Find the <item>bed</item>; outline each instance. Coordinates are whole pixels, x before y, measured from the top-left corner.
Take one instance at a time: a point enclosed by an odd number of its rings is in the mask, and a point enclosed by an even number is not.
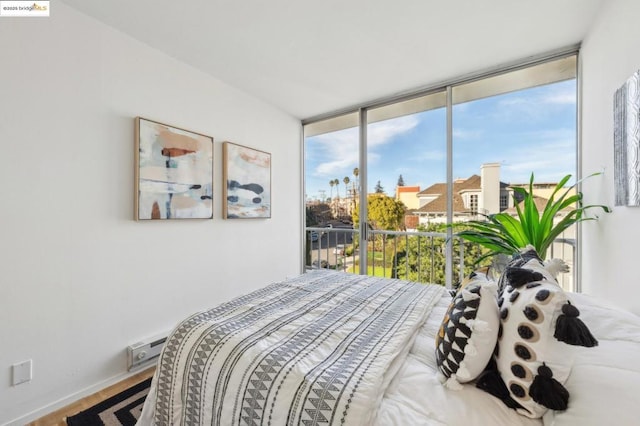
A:
[[[138,425],[352,425],[567,425],[638,424],[635,412],[637,398],[640,393],[640,364],[636,361],[640,348],[640,318],[581,294],[570,294],[569,298],[581,311],[581,317],[598,341],[598,347],[572,348],[570,372],[563,382],[571,397],[567,410],[549,410],[540,418],[527,417],[508,407],[501,400],[468,382],[455,391],[439,380],[434,341],[452,301],[452,295],[444,287],[323,270],[315,270],[263,288],[187,318],[176,326],[165,344]]]

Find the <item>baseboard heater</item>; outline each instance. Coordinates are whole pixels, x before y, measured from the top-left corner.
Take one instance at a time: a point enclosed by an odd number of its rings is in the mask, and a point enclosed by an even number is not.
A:
[[[131,345],[127,347],[128,363],[128,370],[130,371],[149,365],[157,360],[167,339],[168,333],[163,333],[152,338]]]

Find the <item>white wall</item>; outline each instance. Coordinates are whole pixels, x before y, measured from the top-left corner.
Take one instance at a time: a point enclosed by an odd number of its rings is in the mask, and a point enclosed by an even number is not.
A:
[[[2,18],[0,25],[0,141],[2,149],[0,221],[0,422],[21,424],[126,376],[125,346],[168,329],[187,315],[279,279],[299,273],[301,258],[300,239],[300,121],[87,17],[57,1],[49,18]],[[133,222],[133,128],[136,115],[214,136],[214,219],[159,222]],[[228,140],[272,153],[272,218],[267,220],[223,220],[221,212],[221,141]],[[33,358],[33,381],[11,387],[11,364]]]
[[[582,130],[582,166],[584,175],[604,170],[605,176],[588,179],[583,187],[586,203],[606,204],[614,208],[614,213],[604,216],[597,222],[586,222],[583,227],[582,288],[584,292],[603,297],[640,315],[640,279],[637,269],[640,238],[640,207],[614,207],[613,131],[613,99],[615,90],[640,67],[640,27],[637,20],[640,15],[640,3],[636,0],[606,0],[583,43],[582,52],[582,93],[583,97]]]

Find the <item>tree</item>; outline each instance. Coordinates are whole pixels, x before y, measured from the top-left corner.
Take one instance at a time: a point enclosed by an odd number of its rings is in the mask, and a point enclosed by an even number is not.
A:
[[[355,186],[357,189],[359,181],[359,179],[358,181],[359,173],[359,168],[355,167],[353,171],[353,174],[355,178]],[[355,194],[355,191],[354,192]]]
[[[329,183],[331,188],[330,193],[330,198],[334,197],[333,196],[332,193],[334,185],[335,185],[335,181],[331,179]]]
[[[306,226],[317,226],[322,223],[325,222],[331,218],[330,211],[330,206],[328,202],[321,202],[319,203],[310,205],[306,207]]]
[[[412,236],[407,239],[401,238],[398,243],[397,257],[393,261],[394,271],[392,277],[420,282],[446,285],[445,266],[446,262],[444,249],[446,242],[445,236],[447,224],[431,224],[427,226],[419,225],[417,231],[439,234],[444,236],[423,237]],[[462,276],[454,276],[454,284],[460,284],[457,280],[469,275],[477,266],[474,261],[486,254],[489,250],[471,242],[455,239],[452,253],[454,266],[461,263],[460,255],[461,247],[464,254],[464,270]],[[489,260],[485,260],[485,265]]]
[[[374,229],[383,230],[401,230],[403,226],[406,207],[403,203],[383,194],[372,194],[368,196],[367,214],[368,212],[368,221]],[[359,207],[357,204],[352,216],[355,226],[359,223]]]
[[[381,182],[382,181],[378,180],[376,185],[375,188],[375,193],[378,194],[382,194],[384,193],[384,189],[381,184]]]
[[[402,187],[400,186],[405,186],[405,185],[402,175],[400,174],[397,182],[397,186]]]
[[[339,179],[335,178],[337,179],[333,179],[335,180],[333,181],[336,187],[336,193],[337,191],[336,197],[339,201],[340,196],[339,195],[339,191],[338,186],[340,182]]]
[[[355,208],[356,199],[358,198],[359,194],[359,168],[355,167],[353,171],[353,176],[354,174],[355,179],[353,183],[353,190],[354,200],[353,198],[354,205],[353,207]]]
[[[347,199],[351,198],[352,202],[352,204],[355,196],[356,195],[352,192],[351,197],[349,197],[348,190],[349,192],[348,185],[351,181],[349,177],[347,176],[345,176],[343,180],[343,181],[345,185],[345,198]],[[345,215],[349,213],[349,208],[347,207],[346,211],[342,211],[343,215]],[[351,209],[352,210],[353,206]]]
[[[404,218],[406,211],[406,207],[403,203],[385,195],[376,195],[369,197],[368,202],[369,205],[368,210],[369,221],[375,229],[392,230],[399,230],[403,228]]]
[[[370,194],[367,198],[367,219],[368,225],[374,229],[381,230],[387,230],[392,231],[403,229],[404,216],[406,211],[406,207],[403,203],[383,194]],[[377,242],[382,242],[384,237],[379,234],[372,237],[372,249],[375,254]],[[352,215],[354,227],[358,228],[359,204],[357,204]]]

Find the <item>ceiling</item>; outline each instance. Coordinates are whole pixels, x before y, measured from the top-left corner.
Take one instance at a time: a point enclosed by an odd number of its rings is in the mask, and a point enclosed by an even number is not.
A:
[[[604,0],[302,0],[63,0],[67,4],[173,57],[275,106],[297,118],[304,119],[429,86],[443,81],[575,44],[583,40]]]

